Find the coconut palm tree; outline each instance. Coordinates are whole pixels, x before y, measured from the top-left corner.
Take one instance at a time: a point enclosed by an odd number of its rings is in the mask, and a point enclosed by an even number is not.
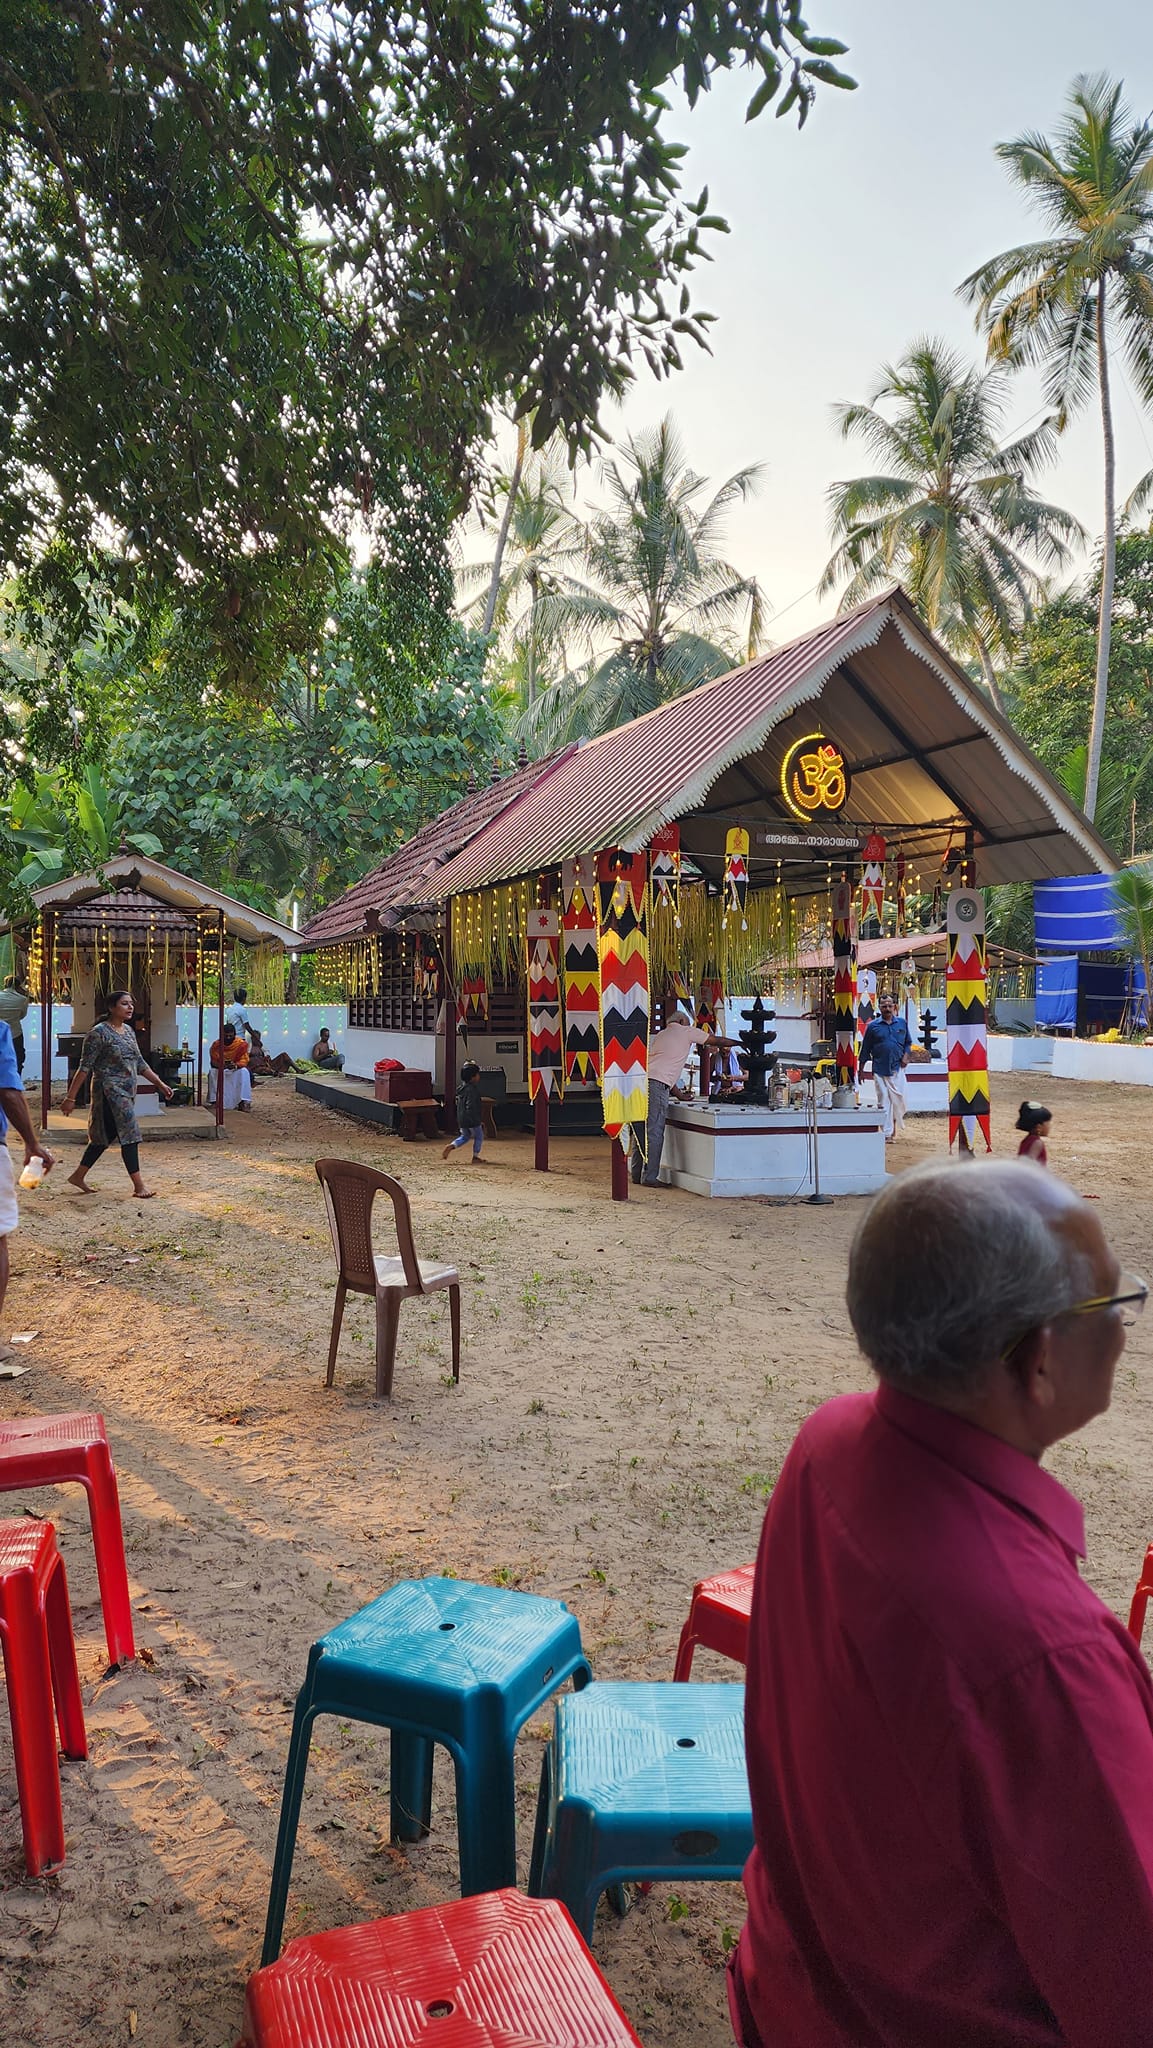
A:
[[[977,308],[978,323],[987,331],[991,358],[1013,364],[1040,365],[1059,431],[1097,387],[1102,415],[1105,493],[1104,559],[1085,806],[1091,819],[1096,807],[1107,699],[1116,544],[1115,449],[1109,358],[1110,331],[1121,347],[1141,400],[1153,405],[1153,118],[1131,125],[1120,84],[1103,77],[1081,76],[1073,84],[1065,117],[1054,141],[1032,133],[998,146],[997,154],[1039,210],[1051,231],[1047,239],[1010,249],[978,268],[959,289]]]
[[[1004,444],[1000,435],[1008,398],[1004,375],[968,367],[938,339],[918,340],[899,364],[883,366],[868,404],[841,404],[834,411],[843,438],[858,437],[885,467],[874,474],[834,483],[829,492],[831,534],[836,544],[818,588],[822,595],[844,582],[840,608],[850,608],[894,579],[902,582],[928,622],[957,654],[977,660],[994,703],[1003,710],[994,658],[1010,655],[1017,632],[1046,587],[1041,569],[1060,569],[1069,559],[1068,542],[1085,538],[1074,516],[1034,496],[1028,478],[1054,454],[1055,430],[1049,420]]]
[[[520,680],[523,705],[531,708],[542,682],[565,666],[564,649],[556,644],[557,609],[544,601],[581,593],[582,587],[571,573],[583,557],[585,533],[571,505],[571,484],[562,450],[555,446],[526,461],[520,445],[512,474],[506,481],[506,503],[494,559],[490,564],[469,564],[458,571],[457,582],[460,593],[477,592],[464,613],[478,622],[485,637],[498,634],[508,674]]]
[[[728,511],[757,491],[761,470],[759,464],[739,470],[706,498],[707,482],[686,466],[682,443],[670,415],[653,430],[629,438],[616,456],[602,464],[601,482],[609,501],[589,522],[582,557],[588,588],[547,598],[542,607],[547,626],[569,644],[585,644],[589,658],[544,691],[521,722],[526,737],[549,746],[609,729],[755,655],[763,632],[764,604],[755,579],[741,575],[719,552],[723,525]]]

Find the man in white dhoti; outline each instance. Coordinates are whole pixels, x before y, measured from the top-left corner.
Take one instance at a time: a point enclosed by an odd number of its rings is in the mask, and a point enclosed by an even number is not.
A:
[[[888,1143],[902,1134],[906,1105],[905,1069],[909,1060],[911,1041],[908,1027],[898,1015],[891,995],[881,995],[879,1008],[881,1013],[868,1026],[860,1049],[859,1072],[863,1074],[865,1067],[871,1064],[878,1106],[883,1114],[885,1139]]]

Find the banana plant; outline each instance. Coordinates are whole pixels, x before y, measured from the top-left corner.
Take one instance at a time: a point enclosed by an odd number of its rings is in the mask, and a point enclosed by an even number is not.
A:
[[[15,879],[19,886],[29,891],[45,886],[78,867],[99,866],[114,856],[122,842],[143,855],[159,857],[163,844],[152,833],[128,831],[120,803],[110,794],[97,768],[87,765],[74,783],[64,781],[59,775],[37,774],[34,786],[18,785],[9,804],[3,832],[15,849],[26,857]]]

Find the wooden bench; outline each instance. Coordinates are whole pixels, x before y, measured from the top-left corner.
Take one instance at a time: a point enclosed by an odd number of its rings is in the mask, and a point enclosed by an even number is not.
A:
[[[408,1100],[394,1105],[398,1113],[400,1133],[404,1142],[414,1141],[419,1136],[435,1139],[439,1135],[437,1120],[439,1105],[434,1098]]]
[[[486,1136],[494,1140],[499,1136],[495,1118],[496,1097],[482,1097],[482,1127]]]

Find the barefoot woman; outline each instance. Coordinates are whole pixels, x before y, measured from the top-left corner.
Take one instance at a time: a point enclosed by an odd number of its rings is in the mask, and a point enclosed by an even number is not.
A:
[[[173,1090],[160,1080],[144,1062],[131,1023],[135,1005],[129,992],[120,990],[107,997],[107,1020],[97,1023],[85,1038],[81,1061],[61,1106],[63,1115],[71,1114],[83,1075],[91,1074],[91,1103],[88,1128],[90,1141],[75,1172],[68,1177],[69,1184],[88,1194],[98,1192],[87,1184],[86,1174],[109,1145],[117,1141],[137,1199],[150,1198],[154,1192],[145,1186],[139,1170],[140,1130],[134,1107],[138,1072],[154,1083],[166,1100],[171,1100]]]

